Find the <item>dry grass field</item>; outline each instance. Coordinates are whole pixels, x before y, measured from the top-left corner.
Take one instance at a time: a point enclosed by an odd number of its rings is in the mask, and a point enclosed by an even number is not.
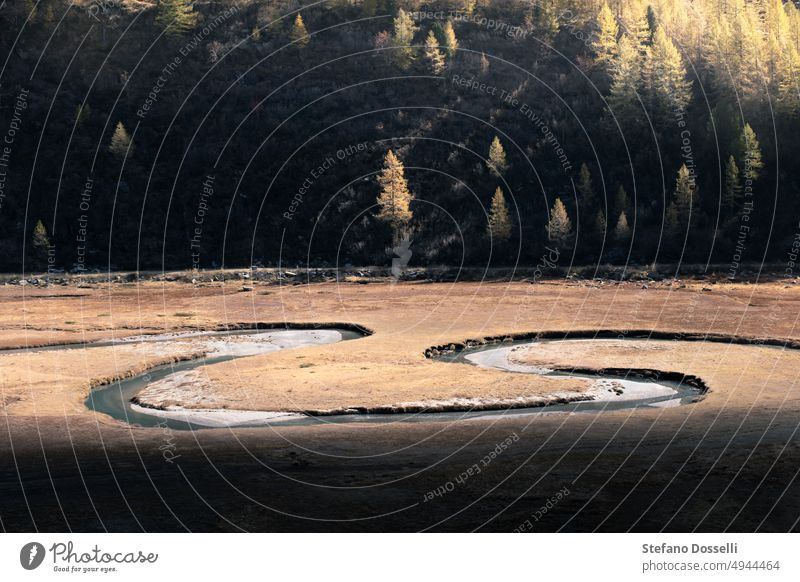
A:
[[[563,486],[571,493],[536,524],[535,530],[796,530],[800,507],[797,373],[800,351],[713,342],[575,342],[547,345],[519,356],[524,362],[597,367],[644,367],[697,374],[711,387],[703,401],[684,407],[565,415],[495,417],[473,421],[372,423],[190,431],[134,427],[87,410],[83,402],[92,386],[193,355],[192,341],[176,347],[142,343],[104,348],[0,353],[0,519],[5,530],[323,530],[516,529]],[[800,289],[792,283],[742,284],[564,281],[529,284],[525,282],[259,285],[242,292],[241,284],[117,283],[86,288],[1,286],[0,346],[6,349],[155,333],[279,323],[357,324],[374,332],[364,339],[239,359],[201,368],[208,381],[188,406],[275,410],[395,403],[431,398],[531,395],[564,389],[564,381],[434,361],[425,357],[426,348],[474,339],[540,331],[640,330],[778,340],[796,339]],[[431,501],[426,494],[452,481],[512,434],[520,437],[480,471]]]

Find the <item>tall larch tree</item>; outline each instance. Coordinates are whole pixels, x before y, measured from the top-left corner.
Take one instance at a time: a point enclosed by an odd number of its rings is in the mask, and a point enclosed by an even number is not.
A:
[[[436,75],[441,74],[445,68],[445,58],[439,47],[439,42],[431,29],[428,33],[425,44],[425,56],[429,69]]]
[[[627,215],[630,209],[630,203],[628,195],[623,185],[621,183],[618,188],[613,201],[612,212],[613,212],[612,216],[617,216],[624,211]]]
[[[595,195],[592,183],[591,174],[587,165],[583,163],[580,168],[577,189],[579,202],[583,210],[588,210],[594,207],[595,201]]]
[[[504,242],[508,241],[511,235],[512,227],[506,202],[503,190],[498,186],[492,198],[487,227],[487,235],[493,240]]]
[[[32,244],[35,257],[39,267],[46,265],[47,258],[51,243],[47,230],[42,221],[38,220],[33,230],[32,239]]]
[[[645,84],[651,94],[651,98],[661,113],[670,116],[674,115],[674,110],[685,110],[691,99],[691,82],[687,78],[686,71],[680,53],[661,27],[655,30],[652,44],[646,58],[646,75]]]
[[[738,145],[740,154],[740,159],[743,169],[745,178],[751,180],[755,180],[760,176],[760,171],[764,166],[759,142],[755,133],[749,123],[745,123],[745,125],[740,136]]]
[[[611,111],[616,118],[624,131],[627,125],[634,122],[640,116],[641,108],[639,93],[642,72],[638,53],[632,40],[628,35],[624,34],[619,40],[617,54],[611,69],[611,77],[610,94],[608,100]]]
[[[377,201],[379,209],[377,216],[380,220],[390,225],[396,238],[400,237],[407,229],[413,217],[410,207],[413,197],[409,189],[404,173],[404,167],[402,163],[390,149],[384,158],[384,167],[378,178],[378,182],[381,188]]]
[[[197,24],[199,16],[194,10],[193,5],[191,0],[159,0],[156,17],[156,22],[166,28],[168,34],[175,35],[185,34],[193,29]]]
[[[506,154],[498,136],[495,136],[490,145],[487,163],[488,169],[497,176],[502,176],[507,170],[509,166],[506,158]]]
[[[695,179],[690,173],[686,165],[682,164],[677,173],[674,195],[674,201],[680,223],[683,226],[696,221],[698,210],[696,202],[696,192],[697,188]]]
[[[566,208],[561,199],[557,197],[551,210],[547,227],[548,239],[558,244],[566,244],[572,235],[572,223],[570,219]]]
[[[124,159],[131,149],[131,138],[124,125],[120,120],[116,126],[109,147],[109,152],[118,159]]]
[[[413,46],[414,37],[418,28],[410,14],[401,8],[398,13],[393,22],[393,35],[392,39],[395,47],[395,57],[398,64],[403,67],[407,67],[415,57],[415,50]]]
[[[619,28],[616,20],[607,3],[604,1],[601,7],[596,20],[596,33],[592,38],[592,47],[595,57],[595,63],[609,70],[617,54],[617,44],[619,33]]]
[[[301,14],[298,13],[292,25],[289,36],[290,40],[299,48],[303,48],[307,46],[309,42],[308,32]]]
[[[452,21],[448,20],[443,26],[442,31],[443,40],[442,45],[446,48],[448,55],[451,59],[455,57],[459,45],[455,33],[453,26]]]
[[[723,208],[727,217],[735,213],[735,210],[741,201],[741,194],[742,190],[740,172],[733,155],[731,155],[728,160],[725,170],[725,177],[722,202]]]
[[[619,242],[624,242],[630,239],[631,233],[626,213],[622,211],[619,216],[613,234],[615,240]]]

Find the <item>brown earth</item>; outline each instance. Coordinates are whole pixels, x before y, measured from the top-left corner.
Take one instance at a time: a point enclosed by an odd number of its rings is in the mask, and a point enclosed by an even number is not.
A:
[[[800,410],[796,387],[797,354],[779,349],[704,343],[667,350],[605,345],[601,351],[585,346],[530,355],[570,365],[656,368],[695,373],[707,380],[713,391],[702,402],[680,408],[449,422],[336,425],[189,432],[131,427],[88,411],[81,404],[88,388],[103,378],[126,376],[166,359],[183,357],[140,346],[1,355],[0,520],[4,529],[220,530],[471,529],[514,530],[564,485],[572,493],[535,526],[540,530],[719,530],[797,529],[800,452],[796,428]],[[402,401],[420,394],[447,395],[547,389],[548,380],[426,360],[425,348],[469,339],[540,330],[640,329],[795,340],[800,291],[792,284],[728,285],[697,282],[681,285],[575,283],[354,284],[277,287],[257,284],[246,293],[238,285],[197,287],[178,283],[111,284],[81,291],[81,297],[59,297],[56,290],[0,286],[3,319],[0,346],[7,348],[260,322],[354,323],[375,331],[371,337],[339,344],[240,359],[206,368],[216,398],[243,409],[281,396],[288,405],[307,399]],[[511,433],[521,437],[474,476],[432,501],[429,494],[480,461]]]

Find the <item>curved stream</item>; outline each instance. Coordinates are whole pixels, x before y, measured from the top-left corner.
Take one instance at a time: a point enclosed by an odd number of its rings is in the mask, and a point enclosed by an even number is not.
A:
[[[487,409],[484,401],[481,410],[469,410],[469,401],[460,404],[462,411],[373,414],[345,414],[329,416],[310,416],[305,414],[239,410],[155,409],[141,407],[131,402],[134,396],[153,382],[171,379],[196,368],[241,357],[285,349],[330,343],[362,337],[358,332],[338,329],[290,330],[219,332],[206,332],[133,338],[89,345],[115,345],[137,341],[172,341],[202,338],[206,357],[160,366],[140,375],[93,389],[86,401],[87,407],[133,425],[169,427],[175,429],[191,429],[221,427],[243,427],[304,425],[325,423],[453,421],[499,416],[608,411],[643,407],[656,408],[678,406],[696,401],[704,390],[679,381],[639,377],[635,374],[605,374],[544,369],[510,363],[508,359],[510,351],[524,345],[535,345],[537,340],[526,340],[463,350],[452,354],[437,356],[437,360],[505,370],[510,373],[530,373],[557,377],[589,380],[594,383],[587,396],[571,393],[572,400],[555,403],[537,402],[531,405],[501,401]],[[565,340],[538,340],[552,342]]]

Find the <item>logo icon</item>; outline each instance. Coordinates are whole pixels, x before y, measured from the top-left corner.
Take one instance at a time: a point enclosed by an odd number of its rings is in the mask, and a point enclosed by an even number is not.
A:
[[[20,552],[20,562],[23,568],[27,570],[33,570],[40,566],[44,559],[46,552],[44,546],[37,542],[30,542],[23,546]]]

